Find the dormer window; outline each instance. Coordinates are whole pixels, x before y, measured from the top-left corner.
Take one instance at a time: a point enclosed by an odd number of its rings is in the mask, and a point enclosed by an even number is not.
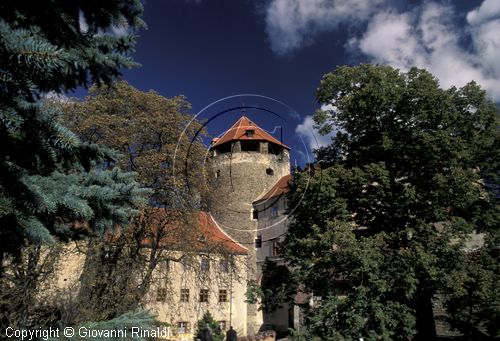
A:
[[[253,129],[248,129],[245,131],[245,135],[249,138],[253,138],[253,136],[255,132],[255,130]]]

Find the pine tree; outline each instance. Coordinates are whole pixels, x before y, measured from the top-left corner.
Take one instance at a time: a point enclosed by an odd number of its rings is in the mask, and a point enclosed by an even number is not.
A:
[[[472,82],[461,88],[441,89],[436,79],[425,70],[413,69],[405,73],[387,66],[362,65],[358,67],[342,67],[324,76],[317,93],[318,102],[323,105],[329,104],[329,110],[316,112],[315,120],[322,133],[338,130],[331,145],[317,152],[321,169],[296,174],[287,204],[292,208],[289,232],[282,249],[293,273],[306,291],[314,295],[314,304],[306,308],[306,321],[310,335],[326,339],[357,339],[361,337],[380,340],[431,338],[435,333],[432,301],[440,297],[448,309],[448,320],[453,328],[477,339],[477,335],[498,336],[500,273],[498,254],[500,217],[498,207],[498,170],[499,150],[498,111],[478,85]],[[473,236],[485,242],[474,243]]]
[[[214,320],[210,312],[206,311],[202,317],[202,319],[197,322],[197,326],[195,334],[197,339],[204,340],[203,335],[206,335],[208,330],[212,338],[210,340],[217,341],[224,341],[224,334],[221,329],[220,324]]]
[[[18,256],[22,245],[29,243],[50,243],[56,238],[68,238],[85,231],[73,229],[74,223],[79,222],[99,232],[118,224],[126,224],[130,215],[143,199],[143,191],[139,189],[131,174],[123,174],[118,169],[108,170],[116,158],[113,152],[95,144],[81,142],[77,136],[60,123],[61,110],[47,104],[43,97],[50,93],[60,94],[80,86],[87,86],[90,81],[99,84],[108,83],[119,75],[119,69],[136,65],[126,54],[132,50],[135,37],[129,34],[120,36],[113,33],[114,28],[123,27],[133,31],[143,26],[141,19],[142,6],[138,0],[110,1],[23,1],[2,1],[0,7],[0,162],[0,261],[7,254]]]
[[[62,0],[22,1],[7,0],[0,3],[0,258],[0,278],[3,284],[7,277],[2,271],[8,257],[9,265],[26,260],[25,250],[32,247],[40,253],[40,245],[91,235],[102,235],[106,230],[127,225],[132,215],[147,202],[148,190],[141,188],[135,180],[135,174],[123,172],[114,167],[118,156],[112,150],[93,143],[83,142],[61,123],[61,111],[57,106],[51,105],[44,99],[50,95],[60,95],[81,86],[109,84],[120,75],[120,69],[137,66],[127,54],[132,53],[135,40],[134,31],[145,26],[141,19],[142,5],[139,0],[66,1]],[[30,286],[23,293],[19,310],[12,313],[22,316],[21,320],[9,321],[8,306],[11,311],[15,305],[2,303],[2,323],[15,324],[19,327],[29,326],[29,313],[36,284],[36,276],[29,279]],[[27,267],[33,269],[37,264],[32,264]]]

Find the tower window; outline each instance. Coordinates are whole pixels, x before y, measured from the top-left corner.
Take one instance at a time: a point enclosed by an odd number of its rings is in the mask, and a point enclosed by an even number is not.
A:
[[[251,140],[242,140],[240,141],[241,147],[241,151],[251,151],[258,152],[260,146],[259,141]]]
[[[271,209],[271,216],[273,217],[277,217],[278,215],[278,208],[277,206],[273,206]]]
[[[255,209],[252,211],[252,218],[253,220],[257,220],[258,218],[258,211],[259,210]]]
[[[245,131],[245,135],[249,138],[252,138],[255,132],[255,130],[253,129],[249,129]]]
[[[268,153],[270,154],[279,155],[283,149],[284,148],[280,146],[273,143],[269,143],[268,146]]]
[[[219,171],[218,169],[216,172],[216,178],[219,178],[221,173],[220,169]]]
[[[259,234],[255,240],[255,248],[261,248],[262,246],[262,236],[260,235]]]
[[[272,168],[267,168],[266,170],[266,174],[270,176],[273,176],[274,174],[274,172]]]

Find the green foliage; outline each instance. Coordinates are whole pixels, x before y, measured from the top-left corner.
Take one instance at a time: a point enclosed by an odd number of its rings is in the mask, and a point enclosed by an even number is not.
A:
[[[68,1],[58,0],[45,1],[7,0],[0,3],[0,142],[2,146],[0,150],[0,281],[2,288],[2,326],[9,325],[25,328],[40,321],[33,321],[38,282],[49,271],[41,266],[42,245],[90,235],[101,236],[106,230],[126,226],[132,217],[147,201],[149,190],[142,189],[136,181],[134,173],[125,173],[115,166],[117,155],[112,150],[94,143],[82,141],[61,123],[62,110],[45,99],[50,95],[59,95],[81,86],[109,84],[120,75],[120,69],[137,66],[128,55],[133,49],[135,38],[133,32],[144,26],[141,19],[142,5],[139,0]],[[125,35],[116,34],[121,29],[128,31]],[[109,323],[121,322],[125,320],[116,320]]]
[[[209,328],[211,332],[212,338],[213,341],[224,341],[224,335],[218,322],[214,320],[212,316],[208,310],[204,314],[201,320],[198,320],[195,334],[197,339],[202,339],[203,331]]]
[[[199,235],[198,225],[192,223],[189,211],[200,208],[207,194],[211,192],[205,182],[203,161],[207,150],[195,135],[201,131],[201,124],[190,115],[190,104],[183,95],[168,99],[151,90],[146,92],[138,90],[125,81],[119,81],[107,86],[91,87],[88,96],[82,101],[59,102],[53,103],[64,111],[64,123],[86,143],[95,143],[112,148],[120,153],[115,164],[123,169],[137,173],[137,182],[153,190],[150,199],[152,206],[144,208],[139,219],[134,219],[132,227],[118,237],[111,240],[94,239],[89,241],[89,252],[85,262],[85,270],[80,279],[80,290],[78,296],[83,316],[92,320],[109,319],[126,311],[136,309],[148,291],[154,278],[153,273],[162,261],[175,261],[179,258],[178,251],[183,250],[186,259],[188,253],[196,252]],[[165,248],[165,239],[183,241],[174,247]],[[167,226],[180,225],[182,220],[184,227],[177,232]],[[144,252],[143,240],[149,240],[148,252]],[[157,206],[177,209],[160,211]]]
[[[1,145],[0,158],[0,261],[7,254],[18,256],[24,243],[50,243],[56,238],[68,238],[85,231],[72,228],[75,222],[100,232],[117,224],[124,224],[143,200],[145,192],[140,190],[132,175],[120,173],[119,169],[107,170],[116,158],[115,153],[98,145],[81,141],[61,123],[61,112],[58,107],[47,104],[43,97],[49,93],[58,94],[93,82],[97,84],[109,83],[119,75],[119,69],[136,65],[126,54],[132,51],[135,37],[130,34],[120,36],[113,33],[113,29],[123,27],[133,31],[143,26],[141,19],[142,6],[139,0],[105,1],[87,3],[60,1],[7,1],[0,3],[0,141]]]
[[[499,301],[495,284],[500,282],[498,267],[498,239],[499,215],[495,190],[498,186],[498,114],[495,105],[485,97],[485,93],[473,82],[460,89],[442,90],[434,77],[424,70],[412,69],[407,74],[386,66],[362,65],[358,67],[340,67],[335,72],[325,75],[318,90],[319,104],[332,104],[333,109],[316,113],[314,119],[322,133],[338,131],[331,145],[316,152],[321,169],[295,174],[288,200],[289,207],[298,207],[291,214],[289,233],[283,245],[284,255],[296,277],[315,298],[314,305],[306,308],[306,323],[311,334],[326,339],[408,339],[415,335],[433,337],[432,299],[443,293],[449,310],[450,323],[464,333],[479,332],[486,326],[490,335],[498,335],[493,325],[498,325]],[[480,233],[489,243],[471,247],[469,240],[473,233]],[[474,294],[465,301],[464,287]],[[468,307],[472,307],[473,316],[464,317]],[[483,257],[474,256],[478,251]]]
[[[65,123],[86,142],[102,144],[121,152],[117,164],[123,169],[137,172],[138,180],[141,184],[154,190],[152,198],[155,203],[168,207],[186,207],[201,206],[194,198],[205,197],[211,192],[207,187],[203,161],[206,156],[206,149],[200,139],[203,133],[202,125],[189,113],[191,106],[184,96],[166,98],[151,90],[146,92],[140,91],[123,80],[102,88],[92,87],[84,101],[78,101],[61,104],[62,108],[65,113]]]
[[[253,304],[260,303],[259,309],[267,313],[272,313],[282,306],[283,303],[293,301],[294,294],[296,293],[296,287],[293,285],[294,281],[287,266],[278,264],[268,259],[267,258],[262,268],[262,279],[260,284],[253,280],[248,281],[246,294],[247,302]]]

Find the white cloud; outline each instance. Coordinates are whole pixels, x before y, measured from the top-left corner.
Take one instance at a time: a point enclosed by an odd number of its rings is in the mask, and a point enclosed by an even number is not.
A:
[[[466,17],[469,24],[474,25],[479,24],[484,21],[492,19],[500,16],[500,1],[496,0],[485,0],[480,7],[476,9],[469,12]]]
[[[378,6],[387,0],[374,0],[370,1],[362,0],[271,0],[266,7],[266,29],[272,50],[278,54],[284,54],[307,45],[312,42],[315,35],[321,32],[335,29],[341,24],[346,24],[351,25],[355,23],[365,21],[377,10]]]
[[[320,147],[325,146],[331,143],[331,139],[334,133],[329,134],[324,136],[319,134],[317,130],[314,127],[314,121],[312,115],[304,116],[303,122],[296,127],[295,132],[305,140],[304,142],[306,143],[310,150],[318,149]]]
[[[500,18],[483,13],[483,6],[490,0],[486,0],[480,8],[472,11],[467,15],[468,23],[467,27],[461,28],[452,21],[457,17],[452,7],[433,2],[429,2],[412,12],[398,13],[389,10],[376,14],[368,25],[366,32],[359,38],[351,38],[349,45],[351,49],[356,48],[372,62],[387,64],[406,70],[413,66],[424,68],[436,75],[443,87],[447,88],[453,85],[462,86],[472,80],[477,81],[495,101],[500,101],[500,64],[496,61],[500,60]],[[472,46],[468,48],[462,45],[463,38],[470,38]]]
[[[427,69],[437,77],[444,88],[452,86],[462,86],[472,80],[477,81],[488,93],[493,100],[500,102],[500,11],[500,0],[484,0],[480,6],[461,17],[454,11],[453,2],[437,1],[427,1],[407,12],[401,12],[390,5],[397,2],[389,0],[270,0],[265,11],[266,29],[272,50],[278,54],[286,54],[310,44],[319,33],[336,30],[341,25],[349,26],[345,47],[348,51],[360,53],[366,61],[390,65],[406,70],[413,66]]]
[[[384,62],[402,68],[406,68],[417,63],[422,61],[417,59],[421,54],[419,42],[412,34],[411,16],[408,14],[399,15],[391,12],[377,14],[370,23],[366,32],[362,39],[357,41],[359,50],[365,54],[370,56],[378,63]],[[351,46],[357,44],[354,38],[350,43]]]

